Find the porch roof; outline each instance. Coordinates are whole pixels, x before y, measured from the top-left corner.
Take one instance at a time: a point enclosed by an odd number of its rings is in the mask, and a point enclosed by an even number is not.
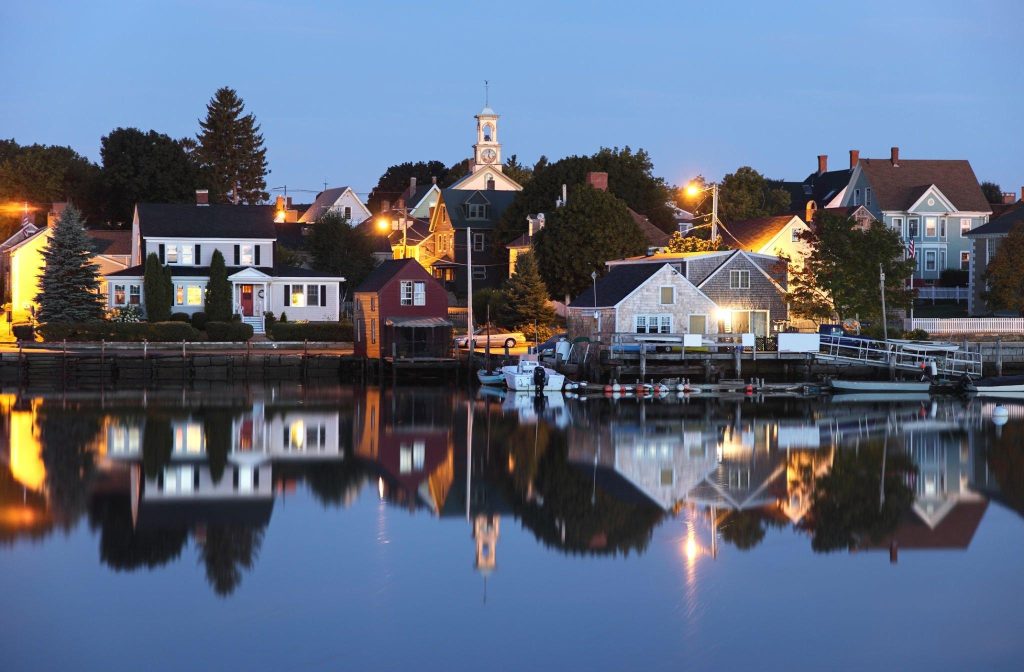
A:
[[[452,327],[452,322],[446,318],[433,317],[431,318],[390,318],[386,320],[386,325],[402,328],[421,328]]]

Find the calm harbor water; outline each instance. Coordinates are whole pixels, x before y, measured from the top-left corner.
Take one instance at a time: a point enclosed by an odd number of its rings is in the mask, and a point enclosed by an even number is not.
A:
[[[448,388],[259,387],[203,391],[0,394],[0,670],[590,669],[595,670],[756,669],[1017,670],[1024,666],[1024,406],[1007,403],[1008,422],[994,423],[991,402],[952,400],[891,402],[713,399],[639,401],[487,396]]]

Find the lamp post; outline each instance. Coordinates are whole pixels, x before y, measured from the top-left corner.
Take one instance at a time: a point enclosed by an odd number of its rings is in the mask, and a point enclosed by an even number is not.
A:
[[[595,321],[595,340],[597,340],[599,330],[597,306],[597,296],[596,283],[597,273],[595,269],[591,274],[593,285],[593,298],[594,312],[593,316]]]
[[[712,241],[718,238],[718,226],[719,222],[718,215],[719,187],[718,183],[712,183],[708,186],[702,186],[696,182],[691,182],[686,188],[686,195],[692,199],[700,195],[710,191],[712,195],[711,232],[711,237]]]
[[[402,209],[394,208],[387,212],[400,212],[400,217],[399,222],[402,233],[402,259],[407,258],[407,233],[408,223],[407,208]],[[377,221],[377,227],[381,232],[385,232],[390,229],[392,225],[392,221],[389,216],[382,215]]]

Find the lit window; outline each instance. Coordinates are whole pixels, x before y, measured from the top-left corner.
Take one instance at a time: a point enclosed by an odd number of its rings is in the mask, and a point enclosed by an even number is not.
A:
[[[750,289],[750,274],[749,270],[730,270],[730,289]]]
[[[292,449],[302,449],[305,444],[306,434],[304,420],[296,420],[290,425],[286,431],[286,438],[287,448]]]
[[[165,250],[165,261],[169,264],[173,264],[178,262],[178,249],[177,245],[166,245]]]
[[[674,298],[674,287],[669,286],[665,286],[660,288],[660,303],[663,305],[671,305],[675,303]]]
[[[126,303],[125,286],[123,285],[114,285],[114,305],[123,305]]]
[[[303,307],[307,305],[304,285],[293,285],[291,289],[291,298],[290,305],[298,307]]]
[[[186,300],[187,305],[194,306],[203,305],[203,288],[197,285],[187,285]]]
[[[935,237],[937,234],[937,218],[930,216],[925,218],[925,237]]]
[[[175,305],[183,305],[185,300],[184,295],[184,285],[177,285],[175,291]]]
[[[418,306],[424,306],[426,302],[426,292],[425,288],[426,286],[425,282],[419,281],[414,283],[414,290],[413,305]]]
[[[190,245],[183,245],[181,248],[180,263],[186,265],[193,265],[194,261],[193,255],[194,247]]]
[[[966,251],[960,253],[960,264],[961,270],[968,271],[970,268],[970,263],[971,253]]]
[[[129,303],[132,305],[141,305],[141,286],[137,285],[130,285],[129,288]]]
[[[972,220],[969,218],[961,218],[960,221],[960,228],[961,236],[963,236],[970,232],[971,228]]]
[[[241,245],[240,262],[242,266],[249,266],[253,265],[253,245]]]

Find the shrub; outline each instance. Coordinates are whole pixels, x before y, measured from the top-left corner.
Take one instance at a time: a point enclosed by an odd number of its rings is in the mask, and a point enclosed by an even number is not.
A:
[[[35,330],[33,325],[29,324],[20,324],[18,325],[14,325],[12,329],[14,335],[18,341],[35,341]]]
[[[190,317],[187,313],[179,312],[174,312],[170,317],[170,321],[175,322],[184,322],[188,323],[190,321]]]
[[[904,337],[905,339],[914,340],[929,340],[930,336],[929,336],[928,332],[922,329],[916,329],[909,331],[905,332]]]
[[[269,330],[271,326],[275,324],[277,320],[274,313],[270,311],[265,311],[264,316],[265,328]]]
[[[209,320],[207,313],[202,311],[200,311],[193,314],[191,318],[191,324],[196,330],[204,331]]]
[[[353,337],[353,330],[352,323],[346,320],[339,322],[318,322],[296,323],[279,322],[272,325],[268,325],[270,337],[277,341],[329,341],[333,342],[344,341],[351,341]]]
[[[130,305],[119,308],[111,312],[110,320],[114,322],[127,323],[138,323],[144,321],[144,315],[142,310],[139,306]]]
[[[77,323],[49,323],[40,329],[45,340],[50,341],[70,340],[81,341],[97,341],[104,340],[126,342],[140,342],[144,340],[159,342],[176,342],[184,340],[191,341],[198,340],[199,332],[187,324],[179,322],[133,323],[96,321]]]
[[[154,341],[172,342],[177,341],[192,341],[199,340],[200,333],[189,324],[176,321],[169,322],[159,322],[150,324],[144,335],[147,340]]]
[[[252,337],[254,332],[252,325],[235,322],[225,322],[211,321],[206,324],[206,331],[209,341],[246,341]]]
[[[286,312],[282,311],[280,318],[280,322],[282,323],[286,323],[288,322],[288,318],[287,317]]]

